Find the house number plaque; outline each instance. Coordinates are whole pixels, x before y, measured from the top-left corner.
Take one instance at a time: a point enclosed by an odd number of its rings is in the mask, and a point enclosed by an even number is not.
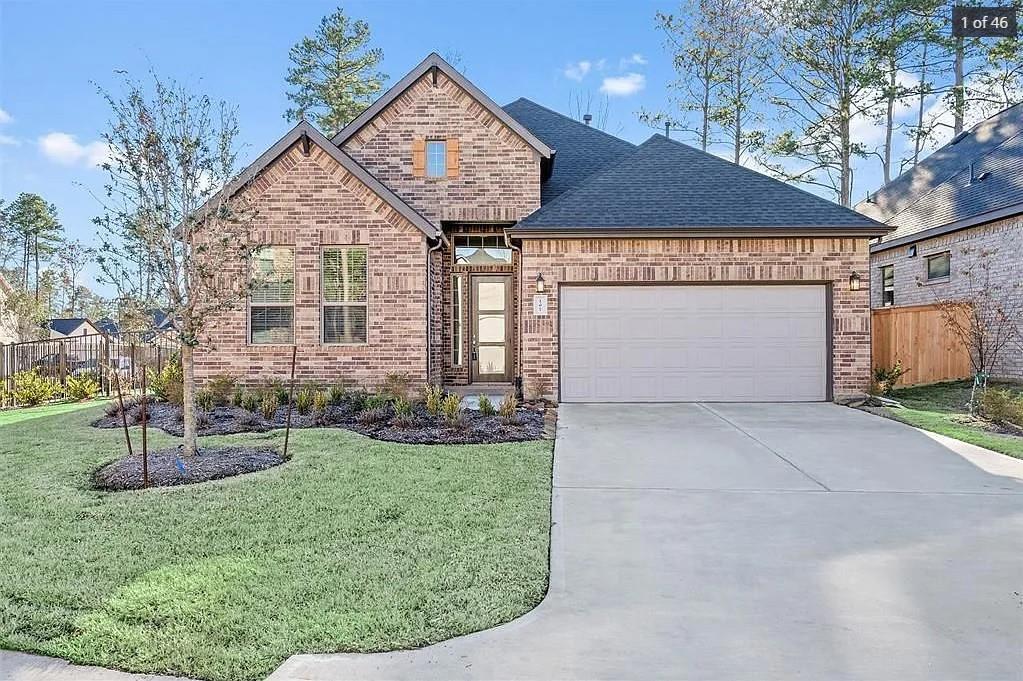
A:
[[[537,294],[533,296],[533,302],[534,316],[546,317],[548,314],[548,296],[545,294]]]

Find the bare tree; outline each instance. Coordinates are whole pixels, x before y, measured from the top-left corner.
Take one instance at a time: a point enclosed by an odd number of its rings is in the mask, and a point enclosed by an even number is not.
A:
[[[104,165],[109,176],[104,199],[104,215],[96,220],[105,236],[98,260],[108,279],[118,286],[122,299],[134,300],[142,307],[164,308],[181,341],[183,387],[184,455],[195,455],[197,446],[193,353],[212,318],[244,301],[250,283],[222,272],[224,262],[247,262],[253,248],[249,228],[253,215],[242,194],[233,192],[245,178],[235,178],[238,126],[234,111],[223,102],[214,104],[209,97],[190,93],[183,85],[153,76],[149,88],[125,76],[121,97],[99,89],[111,110],[111,123],[102,137],[110,147],[113,160]],[[122,275],[136,267],[134,259],[119,250],[124,241],[143,249],[153,266],[158,289],[148,300],[133,278]]]

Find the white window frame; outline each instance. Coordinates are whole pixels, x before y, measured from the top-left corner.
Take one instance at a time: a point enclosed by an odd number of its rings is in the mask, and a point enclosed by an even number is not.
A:
[[[443,178],[447,177],[447,139],[426,139],[424,154],[425,156],[425,167],[424,172],[426,177],[433,178]],[[431,149],[435,149],[440,147],[440,173],[431,172]]]
[[[454,366],[462,366],[464,362],[465,323],[464,276],[454,275],[452,284],[453,306],[452,324],[453,354],[452,361]]]
[[[881,290],[881,303],[883,307],[895,306],[895,273],[893,264],[880,266]],[[885,271],[889,269],[892,271],[891,286],[889,290],[885,283]],[[885,294],[890,290],[891,292],[891,302],[885,302]]]
[[[370,320],[369,311],[369,250],[367,245],[331,245],[321,247],[319,276],[320,280],[320,328],[319,333],[321,346],[364,346],[369,344],[369,324]],[[327,302],[325,292],[325,279],[324,274],[325,256],[328,251],[359,251],[364,251],[366,255],[366,300],[361,302]],[[365,309],[366,329],[366,338],[362,341],[347,342],[343,341],[332,342],[325,340],[325,332],[326,310],[327,308],[360,307]]]
[[[292,292],[290,305],[278,302],[271,303],[265,302],[254,303],[252,299],[252,291],[250,290],[247,296],[246,325],[246,344],[254,346],[293,346],[296,342],[296,321],[295,316],[296,300],[296,249],[294,245],[286,244],[269,244],[258,249],[286,249],[291,252],[292,260]],[[252,314],[253,308],[284,308],[291,307],[291,342],[257,342],[253,340],[252,331]],[[253,281],[253,267],[251,260],[248,274],[250,288]]]

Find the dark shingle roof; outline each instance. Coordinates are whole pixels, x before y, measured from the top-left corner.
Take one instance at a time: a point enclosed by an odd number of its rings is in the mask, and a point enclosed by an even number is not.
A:
[[[49,328],[63,335],[67,335],[71,333],[82,324],[89,320],[82,318],[63,318],[61,319],[51,319],[49,322]]]
[[[579,184],[588,177],[622,159],[636,148],[633,144],[549,109],[523,97],[503,107],[506,112],[546,144],[556,150],[553,174],[541,187],[541,203],[544,204]]]
[[[1017,104],[987,119],[936,151],[912,168],[874,193],[869,200],[856,205],[858,211],[897,227],[884,240],[889,241],[941,226],[960,222],[1023,203],[1023,104]],[[984,179],[976,180],[983,173],[989,173]]]
[[[825,199],[710,154],[655,134],[616,165],[596,174],[523,220],[516,232],[547,231],[569,228],[659,229],[670,228],[825,228],[840,227],[862,229],[876,228],[879,235],[884,227],[873,220]]]

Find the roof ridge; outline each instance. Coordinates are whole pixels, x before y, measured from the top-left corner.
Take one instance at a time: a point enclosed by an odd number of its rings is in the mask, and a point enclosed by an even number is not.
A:
[[[792,190],[800,192],[817,201],[828,205],[832,207],[836,207],[862,218],[866,218],[880,225],[884,223],[842,204],[828,199],[800,187],[754,169],[738,164],[709,152],[692,146],[678,140],[673,140],[659,133],[655,133],[640,146],[640,148],[660,137],[663,141],[677,145],[689,151],[701,154],[719,163],[735,168],[755,173],[765,179]]]
[[[622,138],[595,127],[576,120],[572,117],[538,103],[526,97],[521,97],[503,106],[503,108],[520,101],[528,103],[547,112],[555,115],[563,119],[620,142],[626,143],[635,148],[637,145]]]

